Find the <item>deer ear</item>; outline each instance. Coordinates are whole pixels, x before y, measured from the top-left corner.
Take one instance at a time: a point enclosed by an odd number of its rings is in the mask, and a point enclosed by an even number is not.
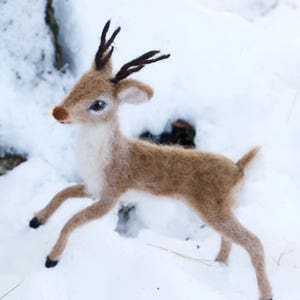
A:
[[[127,80],[123,80],[120,82],[116,84],[115,93],[115,97],[121,102],[135,104],[141,103],[147,101],[151,99],[153,95],[153,91],[151,87],[143,83],[136,80],[133,80],[129,79]]]

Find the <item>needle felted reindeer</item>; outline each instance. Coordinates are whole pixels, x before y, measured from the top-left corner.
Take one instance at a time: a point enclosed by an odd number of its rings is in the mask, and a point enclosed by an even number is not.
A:
[[[46,260],[46,267],[52,267],[56,265],[66,245],[71,232],[83,224],[99,218],[108,213],[116,204],[120,195],[129,189],[137,189],[157,195],[179,196],[193,209],[213,228],[221,234],[221,246],[216,260],[220,262],[226,262],[231,250],[232,242],[241,245],[249,254],[256,273],[257,281],[261,299],[266,300],[271,300],[271,288],[266,274],[263,248],[260,240],[240,223],[232,212],[233,200],[233,189],[242,178],[245,167],[253,159],[257,152],[257,148],[250,151],[236,163],[221,155],[201,152],[194,150],[185,150],[179,147],[159,146],[143,141],[131,139],[123,136],[119,128],[117,112],[120,104],[125,103],[138,103],[150,100],[153,95],[153,91],[150,86],[136,80],[126,79],[129,75],[140,70],[146,65],[168,58],[169,54],[156,57],[159,51],[150,51],[126,64],[114,75],[112,74],[111,57],[114,49],[112,44],[120,29],[115,30],[110,39],[105,40],[110,24],[108,20],[103,30],[99,47],[91,70],[84,74],[59,106],[55,106],[52,113],[55,119],[62,123],[76,123],[80,124],[77,149],[78,169],[84,183],[69,187],[59,192],[44,209],[38,212],[30,222],[31,227],[36,228],[45,223],[54,212],[67,198],[86,197],[96,197],[98,201],[74,215],[64,226],[56,243]]]

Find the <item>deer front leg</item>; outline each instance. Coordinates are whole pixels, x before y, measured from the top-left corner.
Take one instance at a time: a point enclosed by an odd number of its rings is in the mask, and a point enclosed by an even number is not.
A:
[[[47,268],[54,267],[57,263],[63,252],[66,246],[69,237],[73,230],[82,225],[93,220],[97,219],[101,217],[110,211],[115,205],[117,201],[117,197],[105,196],[98,202],[77,213],[66,223],[61,232],[59,238],[56,243],[46,260],[46,264],[45,265]]]
[[[33,228],[37,228],[41,225],[45,223],[50,217],[60,206],[63,202],[69,198],[80,198],[89,196],[90,195],[86,192],[85,187],[83,184],[78,184],[64,189],[55,195],[46,207],[41,210],[37,213],[35,215],[32,219],[29,224],[29,226]]]

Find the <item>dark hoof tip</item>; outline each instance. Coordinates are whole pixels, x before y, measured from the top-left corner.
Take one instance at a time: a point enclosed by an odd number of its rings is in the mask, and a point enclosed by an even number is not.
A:
[[[36,218],[38,217],[33,217],[29,224],[30,227],[33,228],[38,228],[42,223]]]
[[[48,257],[47,256],[46,263],[45,264],[46,268],[51,268],[57,265],[58,261],[52,260]]]

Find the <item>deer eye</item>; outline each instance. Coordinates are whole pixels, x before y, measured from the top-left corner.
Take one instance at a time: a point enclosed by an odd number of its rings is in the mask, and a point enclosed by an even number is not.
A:
[[[97,100],[93,102],[91,106],[90,106],[88,110],[96,112],[98,112],[104,109],[106,105],[106,102],[102,100]]]

